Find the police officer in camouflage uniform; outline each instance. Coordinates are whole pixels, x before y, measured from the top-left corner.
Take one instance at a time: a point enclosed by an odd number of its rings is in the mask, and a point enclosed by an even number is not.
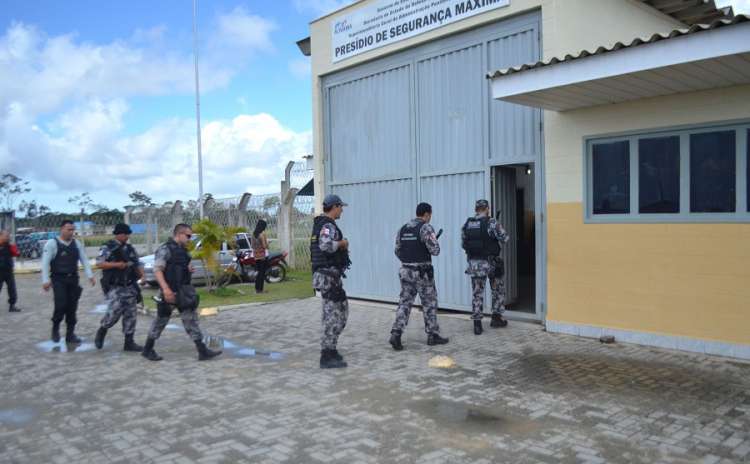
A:
[[[399,351],[403,350],[401,339],[403,331],[408,323],[411,307],[417,295],[419,295],[423,310],[425,330],[428,336],[427,345],[438,345],[448,343],[448,339],[439,336],[439,326],[437,320],[437,294],[434,278],[434,270],[431,262],[432,256],[439,256],[440,248],[434,229],[429,223],[432,216],[432,207],[427,203],[420,203],[416,210],[416,217],[401,227],[396,237],[395,254],[402,263],[399,273],[401,285],[401,293],[395,321],[392,327],[390,342],[394,350]]]
[[[123,351],[141,352],[143,347],[135,343],[134,338],[137,317],[136,306],[138,298],[137,280],[144,276],[136,250],[127,242],[132,231],[127,224],[120,223],[116,225],[113,231],[115,239],[109,241],[101,247],[97,262],[98,267],[103,270],[103,276],[101,282],[102,289],[107,297],[107,311],[103,318],[95,337],[95,345],[98,350],[102,348],[108,329],[112,328],[122,317],[122,328],[125,340]]]
[[[346,326],[348,315],[348,303],[342,280],[345,270],[350,267],[349,252],[349,243],[337,225],[335,221],[341,217],[345,204],[338,195],[327,195],[323,202],[323,214],[315,218],[312,233],[310,247],[313,275],[313,288],[321,292],[323,301],[322,308],[322,330],[320,368],[342,368],[348,366],[337,349],[338,338]]]
[[[474,333],[479,336],[483,331],[482,324],[485,284],[489,277],[492,293],[492,312],[491,327],[495,328],[507,326],[507,321],[502,316],[505,310],[504,301],[505,297],[504,270],[504,263],[500,255],[501,251],[501,245],[510,239],[504,228],[489,214],[489,204],[487,200],[477,200],[475,207],[476,215],[467,219],[462,229],[462,245],[467,254],[468,266],[466,272],[471,278],[473,299],[472,300],[472,318],[474,325]]]
[[[203,336],[199,326],[197,309],[199,301],[191,282],[191,275],[194,269],[190,264],[191,258],[187,246],[192,236],[192,228],[186,224],[178,224],[174,229],[172,238],[158,248],[155,254],[154,267],[155,277],[160,287],[157,308],[157,315],[152,324],[142,354],[146,359],[153,361],[159,361],[163,358],[157,354],[154,349],[155,342],[160,336],[169,321],[175,306],[180,314],[184,328],[195,344],[199,355],[199,361],[207,360],[219,355],[222,351],[214,351],[207,348],[203,340]]]

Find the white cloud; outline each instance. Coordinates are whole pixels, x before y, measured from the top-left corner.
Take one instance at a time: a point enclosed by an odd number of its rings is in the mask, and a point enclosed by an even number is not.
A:
[[[289,70],[293,76],[301,79],[305,79],[310,77],[311,71],[311,65],[309,57],[303,57],[301,58],[297,58],[289,61],[288,66]]]
[[[39,194],[49,199],[55,190],[63,198],[88,190],[94,198],[124,198],[130,191],[141,190],[161,201],[195,198],[197,175],[194,120],[183,118],[162,120],[139,134],[126,134],[125,122],[131,97],[189,94],[193,93],[193,57],[189,51],[178,51],[167,47],[167,30],[162,26],[136,31],[127,39],[104,44],[88,43],[73,35],[48,36],[33,26],[15,22],[0,37],[0,172],[12,172],[34,183]],[[311,133],[295,133],[268,114],[243,114],[230,119],[203,122],[203,142],[205,189],[218,197],[236,195],[245,191],[261,193],[277,190],[279,177],[286,162],[310,151]],[[277,27],[270,21],[238,8],[220,16],[204,28],[205,50],[202,54],[201,89],[207,91],[226,85],[237,71],[255,54],[273,50],[271,34]]]

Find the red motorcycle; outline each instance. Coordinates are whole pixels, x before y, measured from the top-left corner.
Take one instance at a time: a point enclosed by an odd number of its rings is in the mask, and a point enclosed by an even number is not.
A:
[[[288,264],[285,259],[289,253],[285,252],[268,252],[266,259],[268,262],[268,268],[266,272],[266,282],[271,283],[278,283],[284,281],[286,278]],[[254,281],[257,275],[256,260],[251,249],[242,249],[237,251],[237,255],[233,261],[237,264],[236,272],[241,276],[244,281]]]

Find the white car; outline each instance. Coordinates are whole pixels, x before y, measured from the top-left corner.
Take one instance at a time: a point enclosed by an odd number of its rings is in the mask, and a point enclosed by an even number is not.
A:
[[[140,258],[140,262],[144,269],[144,276],[142,281],[151,286],[158,286],[154,272],[154,265],[155,255],[151,254]],[[206,284],[207,271],[204,266],[202,261],[194,258],[191,262],[196,271],[192,274],[192,284]],[[230,265],[235,255],[226,242],[223,242],[221,250],[218,254],[218,260],[223,270]],[[200,249],[201,245],[200,239],[197,235],[193,235],[192,240],[196,242],[195,247],[196,250]]]

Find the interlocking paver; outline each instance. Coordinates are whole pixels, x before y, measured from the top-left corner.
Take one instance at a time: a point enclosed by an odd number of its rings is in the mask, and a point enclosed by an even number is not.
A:
[[[395,353],[386,342],[394,313],[387,308],[353,302],[349,322],[339,346],[350,365],[346,370],[325,371],[317,368],[320,312],[318,299],[271,304],[226,312],[201,322],[206,333],[221,336],[238,346],[283,354],[281,360],[265,355],[245,357],[230,349],[216,361],[197,363],[194,349],[181,327],[168,329],[156,347],[166,360],[155,364],[121,351],[122,335],[112,329],[104,351],[42,352],[35,347],[49,334],[50,297],[41,295],[35,276],[18,278],[25,311],[19,314],[0,313],[0,341],[2,348],[0,414],[0,462],[136,462],[197,463],[230,462],[357,463],[416,462],[420,463],[561,462],[692,462],[719,463],[750,462],[750,364],[734,360],[622,344],[602,345],[587,339],[545,333],[539,325],[512,322],[509,328],[474,336],[465,316],[440,315],[440,325],[452,342],[439,348],[426,346],[420,318],[415,318],[404,334],[405,352]],[[81,302],[80,333],[90,340],[101,315],[90,313],[101,300],[98,290],[87,289]],[[426,363],[436,353],[454,357],[457,367],[451,370],[430,369]],[[138,319],[137,338],[141,339],[151,319]]]

